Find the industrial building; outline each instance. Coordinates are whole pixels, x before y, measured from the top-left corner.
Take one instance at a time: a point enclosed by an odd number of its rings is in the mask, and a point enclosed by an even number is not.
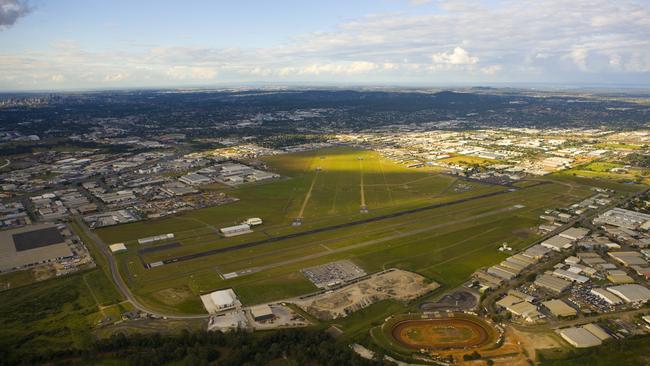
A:
[[[608,255],[615,260],[620,263],[626,266],[644,266],[648,264],[647,260],[644,257],[640,252],[632,251],[622,251],[618,252],[609,252]]]
[[[200,174],[194,173],[190,173],[182,177],[178,180],[186,184],[194,186],[198,185],[211,183],[212,181],[211,179],[207,177]]]
[[[109,249],[110,249],[112,253],[118,253],[127,251],[127,248],[124,243],[115,243],[110,245],[109,244]]]
[[[627,284],[623,285],[615,286],[607,288],[607,290],[624,300],[627,303],[640,304],[644,304],[650,300],[650,290],[640,285],[636,284]]]
[[[563,250],[568,249],[572,247],[572,240],[566,238],[559,235],[556,235],[542,242],[541,245],[551,250],[559,252]]]
[[[593,220],[593,223],[599,225],[609,225],[628,229],[635,230],[650,220],[650,215],[634,211],[618,208],[613,208],[600,215]]]
[[[221,228],[219,231],[222,235],[226,237],[230,237],[244,234],[251,233],[250,225],[246,224],[242,224],[238,225]]]
[[[542,244],[538,244],[526,249],[523,253],[523,255],[534,259],[538,261],[545,257],[545,256],[552,250],[548,248],[541,245]]]
[[[602,341],[606,340],[611,339],[611,336],[602,328],[596,324],[594,323],[588,323],[590,324],[583,325],[582,328],[588,331],[598,338]]]
[[[574,241],[580,240],[589,234],[589,230],[584,228],[569,228],[558,235],[561,237]]]
[[[564,339],[570,344],[574,347],[579,348],[586,348],[598,346],[602,344],[602,340],[588,330],[583,327],[573,327],[560,330],[559,335]]]
[[[538,311],[536,306],[531,303],[520,298],[512,295],[506,295],[505,297],[497,302],[496,305],[501,307],[505,309],[514,315],[519,317],[523,319],[528,322],[534,322],[543,318],[544,316]]]
[[[548,309],[554,317],[569,317],[577,315],[577,310],[570,306],[565,302],[561,300],[557,299],[546,301],[541,304]]]
[[[617,296],[603,288],[593,288],[595,289],[591,289],[590,293],[598,297],[610,305],[619,305],[623,303],[623,300],[621,299]]]
[[[515,277],[519,272],[502,266],[501,265],[498,265],[487,268],[487,272],[488,274],[501,278],[505,280],[509,280]]]
[[[0,231],[0,272],[3,272],[55,261],[73,256],[72,252],[56,225],[50,224],[36,224],[10,230]]]
[[[267,304],[263,305],[260,305],[251,307],[250,310],[252,316],[254,320],[259,322],[269,320],[274,318],[274,313],[273,315],[272,308]]]
[[[172,239],[175,237],[173,233],[169,233],[165,234],[138,239],[138,243],[141,244],[148,244],[164,240]]]
[[[533,283],[538,286],[546,289],[554,293],[558,294],[564,291],[570,287],[571,282],[562,279],[554,276],[548,273],[544,273],[546,274],[539,275]]]

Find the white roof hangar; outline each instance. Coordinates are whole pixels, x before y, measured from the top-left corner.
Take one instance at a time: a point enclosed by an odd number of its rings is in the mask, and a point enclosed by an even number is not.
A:
[[[216,313],[225,310],[231,309],[241,304],[240,303],[235,293],[232,289],[227,289],[223,290],[220,290],[207,294],[201,296],[201,300],[206,310],[210,313]]]
[[[245,234],[253,232],[252,231],[250,225],[246,224],[239,224],[241,225],[229,226],[231,227],[226,227],[219,229],[219,231],[223,236],[228,237]]]

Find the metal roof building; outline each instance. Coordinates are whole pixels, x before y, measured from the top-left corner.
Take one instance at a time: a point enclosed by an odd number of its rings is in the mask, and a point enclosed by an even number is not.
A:
[[[16,229],[0,231],[0,272],[46,263],[74,256],[68,245],[56,226],[52,224],[38,224],[36,225],[30,225]]]
[[[573,346],[577,348],[585,348],[598,346],[602,344],[602,341],[596,336],[586,329],[579,327],[573,327],[560,330],[559,335],[564,339]]]
[[[619,297],[628,303],[636,303],[640,304],[648,302],[650,299],[650,290],[640,285],[636,284],[624,284],[626,285],[613,286],[606,289]]]
[[[573,227],[566,230],[559,234],[559,236],[574,241],[584,238],[589,232],[589,230],[584,228],[573,228]]]
[[[546,301],[542,303],[554,316],[559,317],[568,317],[577,315],[577,310],[567,304],[563,301],[558,299],[554,299],[552,300]]]
[[[560,293],[566,290],[571,284],[570,282],[556,277],[547,273],[540,275],[536,278],[534,284],[541,287],[542,287],[551,291],[555,293]]]
[[[568,249],[572,247],[572,240],[566,238],[558,235],[556,235],[542,242],[541,245],[545,247],[554,251],[561,251],[565,249]]]
[[[621,299],[617,296],[603,288],[593,288],[595,289],[591,289],[590,293],[596,296],[597,296],[604,301],[611,305],[618,305],[623,303],[623,300]]]

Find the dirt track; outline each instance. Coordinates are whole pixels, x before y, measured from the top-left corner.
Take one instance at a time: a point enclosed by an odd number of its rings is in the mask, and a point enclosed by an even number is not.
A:
[[[406,320],[398,323],[392,328],[391,333],[392,337],[403,346],[413,349],[421,349],[423,348],[431,350],[457,349],[480,346],[486,344],[489,340],[489,330],[486,329],[487,325],[482,324],[478,321],[464,318],[432,318],[434,319]],[[414,341],[407,335],[411,330],[428,336],[425,342]],[[463,330],[468,330],[472,335],[461,341],[462,334]],[[434,331],[427,332],[427,328],[435,328]],[[441,330],[446,334],[437,334]],[[459,338],[455,341],[450,339],[454,338]]]

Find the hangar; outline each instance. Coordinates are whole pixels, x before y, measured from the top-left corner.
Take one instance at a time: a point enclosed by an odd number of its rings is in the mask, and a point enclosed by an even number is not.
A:
[[[263,305],[260,305],[251,307],[250,310],[254,320],[259,322],[260,321],[264,321],[272,319],[274,316],[271,307],[267,304]]]
[[[203,303],[206,310],[210,313],[214,313],[233,308],[240,304],[235,293],[232,289],[226,289],[224,290],[220,290],[207,294],[201,296],[201,300]]]
[[[50,224],[37,224],[0,232],[0,272],[8,271],[36,265],[55,261],[61,259],[72,257],[73,254],[65,240],[59,231],[56,225]]]

